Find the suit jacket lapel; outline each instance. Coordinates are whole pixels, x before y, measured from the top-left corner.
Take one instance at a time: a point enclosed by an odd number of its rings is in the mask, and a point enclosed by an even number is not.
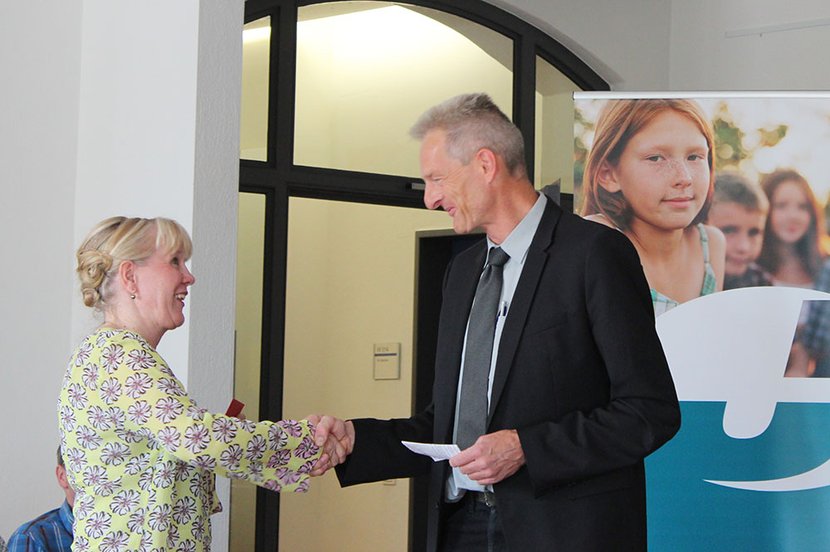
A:
[[[510,305],[507,317],[501,335],[488,416],[488,425],[495,411],[507,380],[529,311],[534,299],[543,270],[548,260],[548,250],[552,243],[554,231],[562,213],[561,209],[549,198],[543,215],[528,251],[524,266]]]
[[[481,244],[474,245],[468,253],[462,253],[453,263],[444,288],[444,292],[436,358],[435,383],[433,389],[433,401],[435,405],[435,413],[434,430],[436,439],[451,439],[460,370],[461,357],[469,314],[478,282],[486,257],[486,241],[482,240]]]

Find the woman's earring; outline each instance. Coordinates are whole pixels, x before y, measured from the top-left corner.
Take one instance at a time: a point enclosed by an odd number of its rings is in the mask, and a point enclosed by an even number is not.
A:
[[[134,294],[130,294],[130,298],[131,300],[135,300],[136,299],[136,295]]]

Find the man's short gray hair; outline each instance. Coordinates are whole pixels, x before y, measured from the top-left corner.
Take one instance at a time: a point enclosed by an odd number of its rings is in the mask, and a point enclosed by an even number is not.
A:
[[[464,164],[468,164],[481,148],[487,148],[502,158],[510,174],[514,176],[523,176],[527,175],[524,154],[524,142],[520,131],[504,113],[499,109],[486,93],[474,93],[455,96],[427,110],[417,121],[410,131],[410,135],[417,140],[423,140],[426,134],[433,130],[443,130],[446,134],[447,153]]]

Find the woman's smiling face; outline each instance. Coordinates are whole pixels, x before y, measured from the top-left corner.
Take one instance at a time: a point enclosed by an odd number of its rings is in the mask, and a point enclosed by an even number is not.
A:
[[[188,293],[188,287],[195,282],[195,278],[186,266],[184,257],[181,251],[166,253],[158,249],[144,261],[135,263],[135,304],[142,319],[160,333],[182,326],[184,320],[184,300]]]

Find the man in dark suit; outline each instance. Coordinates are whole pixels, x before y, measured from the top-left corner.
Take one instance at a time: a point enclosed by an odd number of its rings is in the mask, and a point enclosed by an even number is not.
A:
[[[427,208],[447,210],[458,234],[483,229],[487,238],[456,257],[445,272],[432,405],[409,419],[340,421],[327,417],[319,420],[318,441],[333,434],[340,438],[348,457],[336,470],[342,486],[431,473],[427,550],[564,550],[571,551],[646,550],[646,524],[644,458],[672,437],[679,428],[680,416],[674,387],[656,331],[649,291],[636,251],[622,233],[567,213],[534,189],[526,174],[522,137],[517,129],[484,93],[458,96],[428,110],[411,131],[422,143],[420,159]],[[462,390],[472,369],[466,362],[480,343],[470,341],[473,323],[470,314],[490,249],[497,247],[510,256],[502,268],[501,286],[486,383],[485,419],[479,436],[448,462],[434,462],[403,447],[401,440],[440,443],[455,443],[464,420]]]

